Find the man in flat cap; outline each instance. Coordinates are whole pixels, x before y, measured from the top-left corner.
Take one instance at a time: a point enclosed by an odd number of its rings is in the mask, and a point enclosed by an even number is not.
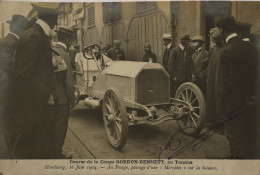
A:
[[[38,18],[31,28],[24,32],[21,38],[16,55],[15,75],[16,87],[17,87],[15,96],[17,102],[16,115],[17,129],[18,127],[17,143],[15,147],[15,158],[29,158],[40,159],[51,158],[53,154],[54,148],[53,134],[54,130],[54,117],[53,117],[55,90],[54,92],[53,77],[52,52],[50,43],[51,39],[50,35],[52,30],[57,24],[58,16],[60,12],[59,7],[59,3],[54,3],[40,2],[32,4],[38,14]]]
[[[20,37],[27,28],[27,22],[28,22],[27,18],[21,15],[13,15],[11,21],[6,22],[10,24],[9,28],[10,32],[7,36],[0,40],[0,131],[0,158],[10,158],[12,149],[15,139],[15,134],[13,124],[14,126],[14,117],[13,112],[14,104],[12,98],[10,98],[13,94],[13,75],[15,59],[14,59],[17,47],[19,43]]]
[[[171,34],[167,33],[165,34],[163,34],[163,43],[166,48],[165,48],[163,56],[163,66],[168,73],[168,64],[170,53],[173,48],[172,39]]]
[[[219,84],[220,88],[219,101],[217,107],[217,119],[225,121],[225,131],[230,147],[231,157],[236,158],[248,159],[255,158],[259,158],[258,151],[259,148],[256,143],[257,129],[260,126],[256,126],[257,116],[256,112],[257,110],[256,106],[257,106],[255,98],[256,96],[256,83],[255,76],[256,74],[255,69],[256,63],[254,59],[255,57],[253,49],[247,46],[246,42],[239,38],[236,32],[236,23],[234,17],[230,16],[226,16],[219,21],[216,26],[220,28],[222,36],[225,37],[226,45],[221,55],[220,62],[221,76]]]
[[[144,44],[144,49],[145,53],[143,57],[143,60],[141,61],[145,62],[156,63],[157,61],[156,54],[153,53],[151,49],[151,44],[147,42],[147,43]]]
[[[120,40],[115,40],[113,41],[114,47],[108,50],[107,55],[107,56],[113,60],[125,60],[125,55],[124,51],[120,48]]]
[[[205,41],[201,35],[197,35],[192,38],[191,43],[192,46],[195,50],[194,54],[192,56],[193,63],[192,70],[193,75],[192,76],[194,82],[196,83],[203,93],[204,97],[206,94],[206,87],[207,71],[209,59],[209,52],[204,49],[203,45]]]
[[[192,80],[192,58],[193,50],[189,47],[190,41],[190,36],[186,34],[187,35],[182,36],[179,45],[171,50],[168,63],[168,69],[171,79],[171,97],[174,97],[178,87],[183,83]]]
[[[70,109],[74,108],[75,104],[74,84],[73,77],[72,67],[69,54],[67,49],[70,47],[71,43],[74,39],[74,31],[64,26],[60,26],[58,30],[55,30],[57,34],[58,41],[53,49],[59,54],[59,57],[53,55],[54,66],[56,61],[57,65],[63,64],[65,65],[63,69],[59,69],[59,66],[55,67],[54,68],[54,80],[56,96],[55,99],[55,129],[54,135],[55,147],[55,154],[56,154],[55,158],[66,158],[66,156],[62,154],[62,150],[65,139],[66,134],[68,125],[68,121]]]

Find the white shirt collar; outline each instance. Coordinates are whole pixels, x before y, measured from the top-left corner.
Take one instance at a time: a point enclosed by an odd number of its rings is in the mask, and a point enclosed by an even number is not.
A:
[[[62,46],[66,49],[64,50],[67,50],[67,48],[66,44],[65,44],[61,42],[60,42],[55,43]]]
[[[170,50],[171,44],[170,42],[167,46],[168,50],[169,48]]]
[[[19,40],[20,39],[18,35],[12,32],[9,33],[14,36]]]
[[[180,42],[179,47],[182,49],[180,50],[184,50],[184,47]]]
[[[250,41],[250,39],[248,38],[244,38],[241,40],[246,41]]]
[[[228,43],[228,41],[232,38],[237,36],[237,34],[235,33],[233,33],[226,38],[226,43]]]
[[[201,47],[196,50],[194,51],[198,51],[197,52],[201,50],[203,48]]]
[[[47,23],[40,19],[37,19],[36,23],[40,25],[44,31],[47,36],[50,36],[51,32],[51,28],[50,27]]]

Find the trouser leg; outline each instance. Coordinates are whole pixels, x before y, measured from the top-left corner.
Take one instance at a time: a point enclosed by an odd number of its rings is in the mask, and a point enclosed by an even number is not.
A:
[[[64,143],[66,135],[68,124],[69,113],[70,111],[69,104],[59,104],[61,105],[57,105],[56,109],[56,113],[55,130],[55,135],[54,133],[55,141],[55,148],[56,154],[58,157],[62,155],[62,150]]]

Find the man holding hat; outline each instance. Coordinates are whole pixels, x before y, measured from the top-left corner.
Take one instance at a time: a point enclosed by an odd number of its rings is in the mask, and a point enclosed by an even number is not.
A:
[[[107,55],[108,57],[115,61],[116,60],[125,60],[125,55],[124,51],[120,48],[120,40],[114,40],[114,47],[108,50]]]
[[[13,124],[14,126],[14,114],[13,116],[14,101],[10,98],[13,94],[13,75],[15,59],[14,59],[17,47],[19,43],[20,37],[27,28],[27,22],[28,22],[27,18],[21,15],[13,15],[11,21],[7,21],[10,25],[9,27],[10,33],[0,41],[0,131],[0,158],[10,158],[11,151],[14,144],[15,138],[15,134]],[[2,148],[3,145],[6,148]]]
[[[173,49],[172,40],[171,34],[165,33],[167,34],[163,34],[163,43],[166,48],[164,51],[163,58],[163,66],[167,72],[168,70],[168,63],[171,50]]]
[[[50,42],[51,38],[50,35],[52,30],[57,24],[58,16],[61,12],[59,9],[59,3],[55,3],[40,2],[31,4],[36,10],[38,14],[38,18],[31,28],[24,32],[21,38],[16,55],[15,75],[16,87],[17,87],[15,96],[17,101],[16,116],[16,120],[18,132],[14,150],[15,152],[15,158],[26,158],[43,159],[52,157],[54,149],[54,143],[53,139],[54,125],[53,108],[55,94],[53,82],[53,74],[52,55]]]
[[[178,87],[183,83],[189,81],[191,81],[192,77],[192,58],[193,50],[189,47],[190,41],[190,36],[186,34],[187,35],[182,36],[181,39],[179,46],[178,46],[171,50],[169,58],[168,66],[168,70],[171,77],[171,97],[174,97],[175,93],[176,92]]]
[[[258,126],[256,125],[257,117],[257,106],[255,98],[256,96],[256,81],[254,77],[256,76],[255,68],[256,64],[254,60],[254,54],[253,49],[247,46],[246,42],[239,38],[236,32],[236,23],[234,17],[230,16],[226,16],[219,21],[216,26],[220,28],[222,36],[225,37],[226,45],[221,55],[220,62],[221,76],[219,86],[220,92],[218,97],[219,101],[217,107],[217,119],[225,121],[225,131],[230,147],[231,157],[236,158],[248,159],[259,158],[259,148],[256,142],[258,134],[257,131]]]
[[[203,93],[205,97],[206,94],[206,84],[207,74],[207,70],[209,59],[209,52],[204,49],[203,46],[204,42],[205,42],[202,36],[201,35],[197,35],[192,38],[191,43],[192,46],[195,50],[194,54],[192,56],[193,63],[192,70],[193,75],[192,76],[193,80],[198,86],[201,90]]]
[[[74,84],[73,77],[72,67],[69,54],[68,55],[68,50],[74,38],[74,31],[66,27],[60,26],[58,30],[54,30],[57,32],[58,41],[53,49],[59,54],[59,57],[53,55],[53,62],[55,62],[59,65],[64,63],[64,68],[59,70],[59,66],[54,67],[54,73],[55,95],[56,93],[55,102],[55,130],[54,135],[55,147],[55,151],[56,155],[55,158],[67,158],[62,154],[62,150],[65,139],[66,134],[68,125],[68,121],[70,109],[74,108],[75,104]]]

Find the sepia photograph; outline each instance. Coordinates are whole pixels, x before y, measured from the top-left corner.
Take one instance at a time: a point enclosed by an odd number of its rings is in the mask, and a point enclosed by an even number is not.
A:
[[[260,133],[259,86],[260,66],[259,62],[260,48],[260,1],[124,1],[74,2],[0,1],[0,175],[3,168],[1,162],[12,160],[67,160],[71,163],[79,163],[84,160],[99,160],[105,164],[114,159],[121,161],[113,161],[115,167],[122,163],[138,164],[161,163],[173,159],[174,164],[194,164],[193,160],[260,160]],[[45,169],[49,169],[46,164]]]

